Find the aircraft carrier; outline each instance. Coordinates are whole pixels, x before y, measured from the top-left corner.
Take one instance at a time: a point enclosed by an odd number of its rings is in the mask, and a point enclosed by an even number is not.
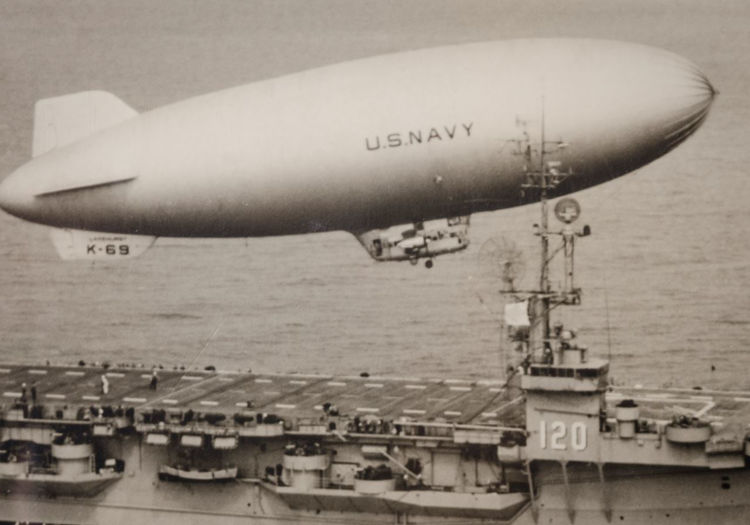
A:
[[[289,375],[79,364],[70,366],[0,365],[0,519],[12,522],[76,523],[329,523],[664,524],[744,524],[750,520],[750,393],[683,389],[614,388],[608,382],[609,365],[580,343],[572,330],[550,320],[553,309],[580,304],[581,292],[573,283],[574,240],[590,233],[589,227],[572,228],[581,208],[571,199],[560,200],[554,211],[563,224],[549,227],[545,190],[556,182],[553,172],[528,173],[529,185],[542,191],[542,220],[535,230],[542,243],[539,289],[527,291],[511,290],[505,320],[515,361],[506,379],[482,381],[364,376]],[[550,261],[556,253],[563,257],[564,285],[557,291],[550,286]]]

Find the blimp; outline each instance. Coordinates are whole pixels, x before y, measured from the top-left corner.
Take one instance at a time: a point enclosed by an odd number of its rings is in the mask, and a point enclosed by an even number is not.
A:
[[[523,39],[454,45],[388,54],[321,67],[207,94],[140,113],[109,92],[89,91],[40,100],[35,105],[32,159],[0,182],[0,207],[16,217],[50,226],[54,243],[64,258],[116,258],[137,256],[159,237],[241,237],[274,236],[341,230],[353,233],[375,260],[413,260],[461,250],[468,245],[469,216],[476,213],[527,204],[532,197],[524,188],[533,165],[561,174],[550,195],[571,193],[634,171],[668,152],[689,137],[704,122],[716,92],[696,64],[671,52],[639,44],[588,39]],[[408,225],[402,232],[390,233],[393,225]]]

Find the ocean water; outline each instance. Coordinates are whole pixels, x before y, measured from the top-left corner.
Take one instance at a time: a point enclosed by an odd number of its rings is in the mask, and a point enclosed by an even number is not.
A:
[[[665,2],[577,1],[555,6],[545,2],[414,2],[402,5],[373,2],[112,2],[0,2],[0,177],[29,158],[34,100],[91,88],[110,90],[141,111],[195,94],[318,65],[395,50],[467,41],[526,36],[591,36],[636,41],[667,48],[695,61],[721,92],[705,125],[682,146],[638,172],[575,195],[594,234],[577,244],[577,283],[584,288],[584,305],[566,310],[562,316],[594,354],[612,358],[612,375],[618,383],[741,389],[750,389],[750,217],[748,180],[750,121],[750,41],[745,37],[750,8],[744,3],[685,2],[678,11]],[[538,208],[533,206],[473,216],[470,247],[460,254],[438,258],[432,270],[403,263],[374,263],[349,234],[339,232],[279,238],[220,240],[162,239],[140,259],[118,264],[58,261],[44,228],[0,214],[0,351],[5,362],[46,362],[108,361],[265,371],[473,378],[500,377],[504,371],[499,283],[488,278],[477,257],[482,244],[492,237],[511,239],[524,250],[527,269],[524,285],[531,286],[538,256],[530,225],[538,220]]]

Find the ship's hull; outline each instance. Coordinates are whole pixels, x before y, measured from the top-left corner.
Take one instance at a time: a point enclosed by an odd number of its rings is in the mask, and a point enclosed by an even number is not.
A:
[[[137,476],[110,489],[108,493],[94,500],[67,498],[50,499],[2,497],[3,516],[5,520],[89,524],[138,522],[155,525],[192,524],[296,523],[301,524],[342,523],[510,523],[521,525],[535,525],[539,523],[590,525],[621,523],[641,525],[673,524],[688,525],[723,524],[746,524],[750,518],[750,472],[746,469],[726,472],[700,471],[659,474],[644,468],[640,472],[609,480],[603,487],[597,480],[581,481],[571,479],[572,509],[568,508],[564,484],[543,485],[535,505],[527,504],[514,517],[494,519],[468,510],[464,515],[442,515],[438,508],[423,513],[392,510],[378,513],[357,512],[354,508],[367,509],[366,502],[358,506],[351,498],[340,504],[340,510],[319,510],[293,509],[281,496],[258,481],[244,480],[212,486],[204,483],[159,483],[148,474],[145,479]]]
[[[595,390],[542,395],[530,389],[523,396],[516,382],[421,379],[160,371],[158,389],[150,388],[151,375],[138,368],[108,369],[110,388],[106,395],[95,386],[103,370],[91,367],[10,367],[2,368],[5,386],[0,403],[0,467],[16,473],[16,480],[4,479],[0,499],[0,520],[87,524],[144,522],[152,524],[259,523],[425,523],[602,524],[606,523],[667,524],[746,524],[750,518],[750,474],[744,416],[750,393],[642,389],[601,392],[598,377],[590,379]],[[632,434],[625,423],[630,412],[617,411],[624,398],[636,400],[643,413],[664,421],[663,413],[676,406],[689,407],[722,422],[722,429],[685,441],[687,427],[639,425]],[[237,480],[194,481],[159,475],[172,464],[189,473],[236,471]],[[57,476],[26,476],[46,450],[57,462]],[[37,402],[31,406],[13,386],[35,381]],[[551,434],[542,439],[536,414],[545,414]],[[92,491],[87,482],[104,474],[114,479]],[[62,443],[60,433],[89,438],[86,443]],[[386,464],[392,469],[392,478],[366,477],[368,470],[381,473]],[[598,414],[600,398],[607,413]],[[591,420],[593,428],[576,424]],[[584,417],[590,406],[593,418]]]

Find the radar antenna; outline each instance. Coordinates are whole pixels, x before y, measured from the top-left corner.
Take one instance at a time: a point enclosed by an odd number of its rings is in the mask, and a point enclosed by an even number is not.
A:
[[[480,274],[484,277],[502,282],[502,292],[516,292],[516,285],[524,276],[526,267],[525,258],[521,249],[512,241],[504,237],[492,237],[483,243],[479,251],[479,258]]]

